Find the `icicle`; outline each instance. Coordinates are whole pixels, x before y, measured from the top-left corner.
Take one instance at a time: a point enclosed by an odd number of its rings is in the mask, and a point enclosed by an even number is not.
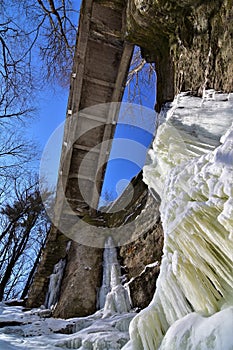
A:
[[[49,286],[48,291],[46,297],[45,305],[48,309],[49,308],[55,307],[59,297],[61,283],[66,263],[67,262],[63,259],[61,259],[54,267],[53,273],[50,276]]]
[[[110,237],[106,240],[104,253],[103,272],[103,282],[100,291],[99,301],[100,307],[104,309],[103,314],[104,318],[116,313],[120,313],[129,312],[131,308],[130,301],[127,290],[125,288],[121,283],[120,265],[117,259],[117,252],[112,238]]]
[[[117,259],[117,253],[112,237],[108,237],[106,240],[105,244],[103,260],[103,276],[102,285],[100,289],[99,298],[99,305],[101,310],[104,306],[105,302],[107,293],[110,292],[111,288],[111,273],[112,265],[115,264],[118,266],[119,272],[120,274],[120,266]]]

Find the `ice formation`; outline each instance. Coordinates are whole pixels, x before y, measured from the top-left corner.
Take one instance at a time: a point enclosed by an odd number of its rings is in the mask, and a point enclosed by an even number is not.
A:
[[[29,349],[89,349],[162,350],[214,350],[233,350],[232,330],[233,326],[233,197],[233,94],[223,94],[206,91],[203,99],[184,94],[179,95],[172,104],[168,104],[160,116],[160,123],[151,153],[152,163],[144,168],[144,179],[152,191],[157,192],[162,200],[160,210],[165,234],[164,253],[156,291],[151,304],[134,318],[130,325],[130,342],[126,344],[128,337],[128,324],[135,314],[128,311],[128,297],[120,278],[120,269],[115,248],[111,238],[105,242],[103,284],[100,293],[100,303],[102,310],[91,316],[66,320],[58,320],[47,318],[48,310],[39,310],[23,311],[22,307],[9,307],[0,303],[0,348],[8,350]],[[60,264],[50,279],[50,292],[54,282],[62,271]],[[48,305],[53,305],[56,301],[55,296],[48,296]],[[19,323],[12,326],[12,322]]]
[[[131,311],[130,301],[127,289],[122,285],[121,280],[121,268],[117,258],[117,251],[112,238],[108,237],[105,244],[103,264],[103,278],[102,285],[100,291],[99,300],[100,308],[104,308],[103,313],[103,317],[106,317],[116,313],[120,313],[120,314]]]
[[[50,276],[48,292],[47,292],[45,304],[47,308],[51,308],[55,307],[59,297],[61,283],[63,275],[64,270],[66,263],[65,259],[61,259],[54,267],[53,273]]]
[[[120,268],[117,257],[117,252],[113,241],[111,237],[108,237],[105,242],[104,252],[103,257],[103,277],[99,295],[99,305],[100,309],[104,307],[105,302],[107,294],[110,292],[111,288],[111,270],[113,265],[116,265],[118,270],[120,270]],[[120,273],[120,271],[117,272]]]
[[[160,350],[168,350],[175,349],[184,350],[191,349],[189,350],[203,349],[201,350],[210,349],[217,349],[232,350],[233,311],[233,307],[230,307],[216,313],[209,317],[204,317],[196,313],[191,313],[176,322],[170,327],[165,336],[159,349]]]
[[[131,340],[123,349],[145,350],[216,349],[233,349],[233,341],[230,331],[232,327],[233,283],[233,123],[233,94],[206,93],[203,99],[184,94],[179,95],[171,105],[167,105],[162,114],[163,120],[159,126],[151,153],[152,163],[144,168],[144,178],[149,187],[159,193],[161,200],[160,208],[165,238],[163,259],[154,297],[150,305],[135,317],[130,326],[130,334]],[[205,334],[204,329],[209,329]]]

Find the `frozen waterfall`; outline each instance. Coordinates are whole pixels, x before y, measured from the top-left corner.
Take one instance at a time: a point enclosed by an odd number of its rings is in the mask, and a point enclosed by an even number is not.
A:
[[[165,238],[163,259],[154,297],[150,305],[136,316],[130,324],[130,342],[123,348],[129,350],[152,350],[221,349],[228,350],[233,348],[233,338],[230,333],[233,326],[232,310],[233,302],[233,112],[233,94],[223,94],[217,93],[209,95],[207,91],[203,99],[185,93],[178,95],[173,103],[168,105],[161,115],[166,117],[161,121],[150,155],[153,163],[144,167],[144,180],[162,199],[160,209]]]
[[[128,292],[121,282],[121,268],[117,258],[117,251],[113,241],[112,237],[107,237],[105,244],[103,262],[103,278],[99,296],[99,303],[101,310],[103,307],[103,317],[107,317],[115,313],[120,313],[129,312],[131,308],[130,303]]]
[[[61,259],[54,267],[53,273],[50,276],[48,292],[47,292],[45,304],[46,307],[49,308],[55,307],[59,297],[61,283],[66,263],[65,259]]]
[[[0,321],[2,325],[0,329],[0,349],[18,350],[45,349],[53,350],[60,349],[91,349],[120,350],[129,341],[129,323],[136,314],[131,309],[127,292],[123,285],[121,284],[120,265],[117,259],[117,252],[112,238],[110,236],[106,241],[105,245],[103,267],[103,282],[101,290],[101,296],[102,308],[92,315],[65,320],[52,318],[50,310],[42,308],[25,311],[22,306],[13,307],[7,307],[4,303],[0,303]],[[46,306],[50,308],[56,305],[60,290],[60,286],[65,266],[65,260],[60,260],[54,267],[53,273],[50,277],[49,289],[46,300]],[[8,325],[13,323],[17,324],[13,327]]]

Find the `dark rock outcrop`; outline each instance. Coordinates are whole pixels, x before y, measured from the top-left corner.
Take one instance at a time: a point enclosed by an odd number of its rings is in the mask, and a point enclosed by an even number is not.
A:
[[[46,246],[42,254],[41,260],[38,267],[37,271],[36,271],[32,285],[29,291],[29,296],[26,305],[28,307],[38,307],[44,305],[47,292],[49,284],[49,277],[52,273],[55,265],[61,259],[66,258],[67,252],[67,244],[70,239],[58,231],[55,227],[52,227],[48,236]]]
[[[26,305],[29,307],[38,307],[45,304],[46,296],[49,285],[49,278],[53,271],[55,264],[61,259],[66,259],[66,264],[60,290],[60,296],[54,311],[54,316],[68,318],[78,316],[86,316],[96,311],[97,297],[97,288],[100,286],[102,273],[102,259],[103,249],[84,246],[74,242],[71,243],[68,237],[60,233],[56,233],[54,228],[52,228],[37,271],[29,293],[29,297]]]
[[[233,25],[232,27],[233,11],[233,0],[202,1],[198,0],[183,0],[179,1],[157,0],[130,0],[128,3],[127,16],[127,39],[142,47],[142,53],[147,60],[156,63],[157,79],[157,110],[165,102],[173,100],[174,95],[182,91],[189,90],[200,96],[205,88],[213,88],[213,89],[227,92],[232,91],[233,83],[233,78],[232,74],[233,68],[232,58],[233,52],[232,46]]]
[[[147,266],[139,275],[134,278],[132,278],[130,282],[128,284],[132,306],[139,309],[143,309],[148,306],[148,305],[151,301],[155,291],[156,287],[156,281],[158,277],[160,270],[160,266],[158,265],[156,266]]]
[[[72,241],[71,246],[67,255],[67,263],[62,282],[59,301],[54,312],[54,317],[69,318],[78,316],[88,316],[96,311],[98,288],[100,288],[102,273],[103,250],[97,248],[85,246]]]
[[[146,265],[156,262],[160,262],[163,243],[163,232],[159,221],[158,204],[148,192],[147,186],[142,181],[142,175],[141,173],[132,180],[132,184],[111,208],[120,209],[112,214],[105,212],[100,213],[106,226],[102,229],[108,231],[107,227],[118,227],[117,236],[122,239],[123,244],[119,249],[119,258],[124,268],[125,277],[127,281],[134,277],[134,282],[129,286],[131,293],[131,297],[134,307],[142,308],[149,304],[154,292],[156,279],[159,269],[159,265],[152,268],[146,268]],[[69,238],[59,233],[54,232],[53,227],[48,237],[48,241],[30,291],[27,306],[32,307],[37,307],[45,303],[46,295],[49,284],[49,278],[53,271],[54,266],[61,259],[66,259],[66,265],[62,279],[59,299],[52,315],[56,317],[68,318],[78,316],[85,316],[95,312],[98,304],[97,295],[102,279],[102,275],[103,249],[84,245],[69,240]],[[133,187],[133,194],[131,202],[127,205],[125,209],[120,210],[124,201],[124,195],[126,198]],[[130,238],[130,242],[127,245],[127,234]],[[134,287],[137,283],[137,288]]]

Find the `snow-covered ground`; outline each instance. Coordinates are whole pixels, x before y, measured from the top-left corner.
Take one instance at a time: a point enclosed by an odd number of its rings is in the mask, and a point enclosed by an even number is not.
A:
[[[8,306],[1,302],[0,307],[0,350],[44,349],[53,350],[61,348],[66,349],[121,349],[129,338],[128,331],[129,323],[135,314],[132,312],[121,314],[115,314],[111,316],[103,318],[103,311],[100,311],[93,315],[87,317],[73,318],[68,320],[56,319],[49,317],[50,310],[41,308],[27,311],[21,306]]]

